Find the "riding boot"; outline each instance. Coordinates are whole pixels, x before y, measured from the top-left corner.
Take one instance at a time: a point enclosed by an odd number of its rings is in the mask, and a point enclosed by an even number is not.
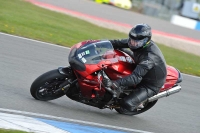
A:
[[[156,94],[151,90],[143,87],[138,87],[140,88],[137,88],[127,96],[123,99],[122,99],[120,103],[121,107],[128,110],[129,111],[134,111],[141,103],[142,102],[146,100],[147,98],[152,96]]]

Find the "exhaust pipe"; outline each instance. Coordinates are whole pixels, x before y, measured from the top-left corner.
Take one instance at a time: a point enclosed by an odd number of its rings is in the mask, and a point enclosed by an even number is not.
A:
[[[158,95],[151,96],[153,97],[148,98],[148,102],[151,102],[157,100],[161,98],[166,97],[173,94],[177,93],[181,90],[181,86],[178,85],[170,89],[157,94]]]

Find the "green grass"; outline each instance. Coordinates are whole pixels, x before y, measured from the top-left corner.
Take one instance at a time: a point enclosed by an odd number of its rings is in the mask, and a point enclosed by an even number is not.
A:
[[[62,14],[47,10],[34,6],[28,3],[21,0],[0,0],[0,31],[7,33],[26,37],[57,44],[67,46],[69,47],[78,42],[89,39],[97,39],[101,38],[106,39],[116,37],[127,37],[123,33],[119,33],[111,30],[107,30],[103,28],[99,28],[99,27],[84,21]]]
[[[0,0],[0,32],[21,36],[34,39],[52,43],[65,46],[70,47],[74,44],[84,40],[93,39],[107,39],[122,38],[126,38],[127,36],[126,34],[100,27],[79,19],[59,13],[58,13],[37,7],[21,0]],[[177,68],[184,73],[200,76],[200,57],[187,53],[170,48],[163,45],[159,45],[159,46],[163,52],[167,62],[167,64],[171,65]]]
[[[163,53],[165,57],[167,64],[171,65],[179,69],[181,72],[194,75],[199,76],[200,76],[200,57],[195,55],[190,54],[176,49],[173,49],[169,47],[163,45],[159,45],[159,46]]]
[[[0,129],[0,133],[28,133],[26,132],[16,130],[12,130]]]

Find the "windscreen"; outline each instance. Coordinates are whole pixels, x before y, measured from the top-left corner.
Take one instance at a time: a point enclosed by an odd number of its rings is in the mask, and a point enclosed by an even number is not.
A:
[[[115,57],[114,50],[114,49],[111,43],[109,42],[111,41],[98,41],[100,42],[96,42],[89,44],[87,44],[83,46],[78,49],[76,54],[78,58],[82,63],[87,64],[96,64],[100,62],[102,60],[114,60],[114,55]]]

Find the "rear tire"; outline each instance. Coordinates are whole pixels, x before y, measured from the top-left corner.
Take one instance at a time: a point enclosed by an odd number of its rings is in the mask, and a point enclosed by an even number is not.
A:
[[[152,102],[146,103],[147,104],[143,106],[145,107],[139,110],[129,111],[125,109],[120,107],[120,108],[115,109],[118,113],[126,115],[136,115],[144,112],[148,110],[154,106],[158,100]]]
[[[31,95],[36,99],[39,100],[44,101],[53,100],[58,98],[64,95],[64,93],[62,91],[57,93],[53,93],[57,88],[58,90],[58,86],[66,80],[66,75],[63,75],[59,73],[58,69],[56,69],[47,72],[43,74],[36,79],[35,80],[32,84],[30,90]]]

